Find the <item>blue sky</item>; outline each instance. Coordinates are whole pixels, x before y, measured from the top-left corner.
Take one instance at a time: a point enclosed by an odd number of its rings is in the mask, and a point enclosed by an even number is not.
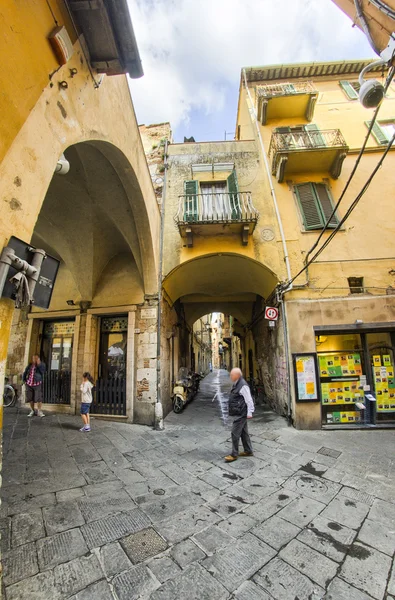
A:
[[[242,66],[362,58],[375,56],[364,36],[331,0],[129,0],[129,6],[145,74],[140,80],[129,81],[138,121],[146,124],[167,121],[172,123],[174,141],[183,141],[184,136],[194,136],[196,141],[223,140],[225,131],[230,132],[228,139],[233,139],[240,74]]]

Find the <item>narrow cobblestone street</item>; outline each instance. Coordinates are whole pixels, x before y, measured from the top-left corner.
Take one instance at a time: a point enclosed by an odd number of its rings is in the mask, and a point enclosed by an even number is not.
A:
[[[79,433],[80,418],[59,415],[28,419],[26,410],[9,409],[5,414],[3,501],[1,522],[5,596],[8,600],[132,600],[146,597],[155,600],[218,600],[234,598],[238,600],[346,600],[391,599],[395,597],[395,572],[393,561],[395,546],[395,462],[393,458],[394,431],[295,431],[281,418],[259,407],[250,426],[255,454],[227,466],[222,459],[229,450],[229,431],[224,399],[229,388],[227,372],[213,372],[202,381],[200,395],[179,415],[169,414],[162,433],[144,427],[92,419],[92,433]]]

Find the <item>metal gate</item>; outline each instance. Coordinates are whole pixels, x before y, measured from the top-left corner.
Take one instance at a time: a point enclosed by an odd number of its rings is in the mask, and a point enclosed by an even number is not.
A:
[[[41,354],[47,370],[43,381],[44,402],[48,404],[70,404],[71,396],[71,370],[72,352],[74,328],[74,320],[66,321],[48,321],[44,322],[42,346]]]

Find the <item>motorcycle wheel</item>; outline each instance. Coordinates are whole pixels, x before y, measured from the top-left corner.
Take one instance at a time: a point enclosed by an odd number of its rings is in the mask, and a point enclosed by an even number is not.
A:
[[[173,410],[175,413],[179,413],[182,411],[183,407],[183,402],[180,397],[176,397],[173,404]]]

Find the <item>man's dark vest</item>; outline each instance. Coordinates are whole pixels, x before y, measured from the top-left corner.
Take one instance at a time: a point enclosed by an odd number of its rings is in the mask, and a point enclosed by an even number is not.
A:
[[[229,397],[229,416],[247,416],[247,406],[243,396],[240,393],[240,391],[244,385],[248,385],[246,381],[241,377],[232,387]]]

